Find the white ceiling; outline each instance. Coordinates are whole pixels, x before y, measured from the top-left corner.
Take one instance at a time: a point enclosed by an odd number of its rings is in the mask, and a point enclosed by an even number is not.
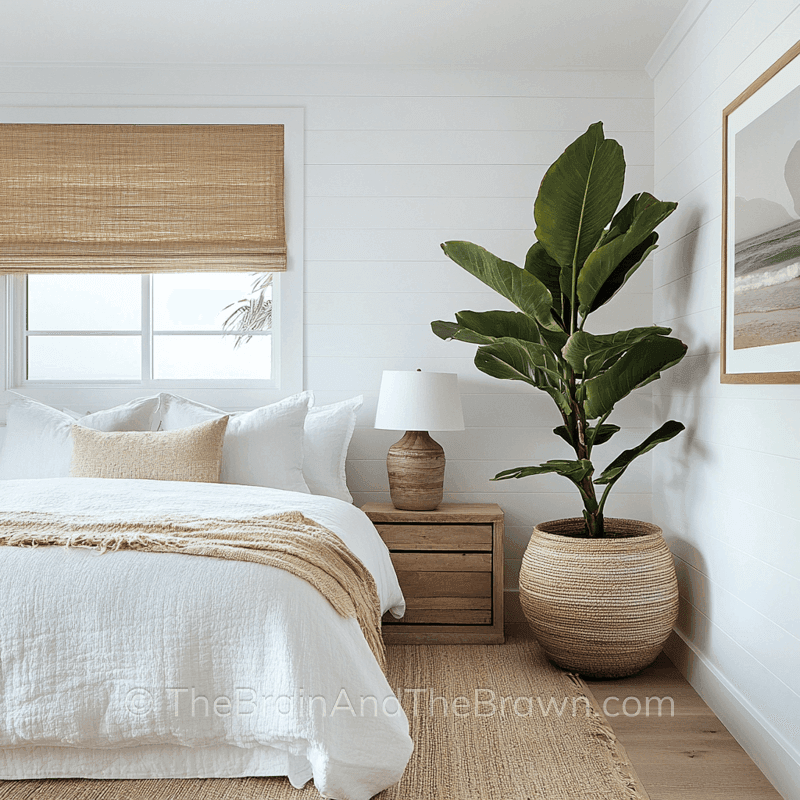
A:
[[[0,31],[0,62],[227,63],[366,65],[458,66],[503,69],[569,68],[642,69],[682,9],[687,0],[1,0],[2,20]]]

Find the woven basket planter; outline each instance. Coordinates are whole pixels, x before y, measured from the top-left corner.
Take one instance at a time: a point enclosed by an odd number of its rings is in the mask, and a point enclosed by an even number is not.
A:
[[[676,621],[678,609],[678,589],[672,556],[657,525],[631,520],[605,518],[606,539],[578,538],[584,524],[581,518],[548,521],[535,527],[524,557],[520,574],[520,600],[527,620],[547,656],[560,667],[594,678],[617,678],[631,675],[645,668],[656,658]]]

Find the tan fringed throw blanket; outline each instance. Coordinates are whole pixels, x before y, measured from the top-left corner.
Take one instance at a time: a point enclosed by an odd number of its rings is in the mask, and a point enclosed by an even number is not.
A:
[[[370,572],[334,533],[296,511],[241,520],[179,517],[164,519],[142,519],[131,521],[108,521],[87,517],[65,516],[39,512],[0,513],[0,546],[36,547],[45,545],[90,548],[101,552],[125,550],[184,554],[258,563],[283,569],[313,585],[343,618],[356,617],[376,660],[385,670],[385,652],[380,629],[380,605],[375,582]]]

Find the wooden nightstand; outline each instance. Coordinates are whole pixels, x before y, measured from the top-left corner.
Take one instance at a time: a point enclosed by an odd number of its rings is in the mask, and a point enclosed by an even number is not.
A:
[[[433,511],[405,511],[396,509],[391,503],[369,503],[361,507],[373,523],[389,549],[407,604],[406,616],[397,621],[388,613],[383,620],[383,633],[386,643],[498,644],[503,642],[503,511],[497,504],[443,504]]]

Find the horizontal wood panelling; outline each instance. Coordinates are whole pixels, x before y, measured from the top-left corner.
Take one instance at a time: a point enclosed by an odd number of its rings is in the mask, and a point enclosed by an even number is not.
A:
[[[719,5],[709,4],[694,20],[690,28],[678,43],[669,58],[669,67],[661,69],[654,79],[657,90],[655,105],[656,114],[669,101],[687,80],[719,42],[730,28],[747,8],[752,5],[753,0],[733,0],[733,14]]]
[[[356,326],[346,324],[344,315],[338,324],[307,325],[305,331],[307,352],[317,358],[368,358],[403,357],[411,348],[424,352],[430,357],[448,358],[457,355],[471,356],[475,348],[461,347],[464,343],[442,341],[433,334],[429,325],[379,324]]]
[[[762,713],[770,707],[769,722],[780,732],[789,730],[788,743],[793,744],[791,731],[800,711],[800,695],[778,679],[774,672],[756,656],[752,655],[734,639],[684,598],[676,628],[681,635],[696,644],[701,645],[700,650],[715,668],[721,672],[752,705]],[[776,691],[781,694],[781,705],[771,709]],[[795,800],[791,794],[783,794],[790,800]]]
[[[530,428],[523,425],[511,427],[474,427],[464,431],[436,432],[433,437],[444,447],[448,462],[469,461],[476,460],[490,463],[487,469],[497,466],[516,466],[515,462],[530,460],[545,460],[562,457],[568,452],[565,445],[552,435],[552,428],[561,420],[540,418]],[[349,457],[355,461],[365,460],[370,461],[385,460],[388,447],[400,438],[402,432],[390,431],[376,431],[369,428],[356,428]],[[637,444],[650,432],[648,428],[620,431],[602,451],[598,445],[598,462],[607,452],[609,460],[612,454]],[[535,483],[535,479],[515,479],[509,484],[521,487],[529,483]]]
[[[721,244],[721,209],[708,207],[705,214],[696,207],[683,216],[683,225],[675,234],[676,238],[659,248],[654,257],[653,264],[654,277],[652,282],[655,288],[693,273],[693,267],[705,268],[713,263],[719,264]]]
[[[581,130],[588,115],[603,120],[609,129],[624,132],[650,132],[653,125],[652,115],[638,99],[510,97],[482,97],[480,113],[476,113],[474,97],[339,97],[317,98],[299,96],[291,99],[292,103],[310,107],[307,123],[308,131],[361,130],[396,131],[407,130],[492,131],[562,131]]]
[[[341,261],[365,260],[372,261],[382,254],[395,263],[405,261],[425,261],[437,257],[441,252],[440,243],[451,240],[477,241],[500,257],[515,263],[522,261],[533,240],[531,232],[523,230],[504,229],[476,231],[466,229],[420,229],[412,231],[388,227],[383,229],[337,228],[319,228],[308,230],[306,234],[306,253],[312,260]]]
[[[558,412],[554,409],[551,399],[542,392],[511,393],[501,390],[507,385],[497,381],[484,392],[468,391],[462,387],[461,400],[467,429],[489,427],[493,429],[512,428],[540,428],[551,430],[559,423]],[[646,386],[644,390],[627,396],[619,405],[617,413],[625,418],[625,430],[651,429],[652,401]],[[369,442],[362,437],[370,430],[369,436],[380,437],[379,444],[386,443],[387,449],[396,439],[390,441],[374,430],[373,425],[378,397],[370,395],[365,397],[363,406],[357,420],[357,436],[365,445]],[[327,389],[314,391],[316,405],[322,405],[339,402],[353,395],[347,390],[333,390]],[[502,404],[503,414],[497,415],[498,404]],[[369,458],[380,458],[383,454],[379,452]],[[365,452],[377,452],[373,449]]]
[[[307,197],[418,197],[451,198],[521,198],[527,202],[534,196],[549,163],[545,161],[540,164],[446,164],[405,165],[385,164],[369,165],[357,164],[307,165]],[[652,165],[628,165],[626,172],[626,193],[630,194],[652,183]]]
[[[257,98],[257,105],[307,107],[306,127],[308,131],[507,131],[536,129],[546,131],[580,131],[587,116],[603,119],[608,129],[620,132],[648,132],[652,130],[652,112],[638,99],[597,98],[481,97],[481,113],[476,115],[474,99],[466,97],[382,96],[353,97],[347,96],[270,95],[262,93]],[[216,105],[228,97],[204,93],[192,97],[196,105]],[[161,95],[153,105],[184,105],[185,101],[178,97]],[[253,105],[253,98],[243,95],[241,105]],[[101,96],[93,98],[96,102],[105,99]]]
[[[438,260],[414,262],[372,261],[350,262],[336,262],[316,261],[306,262],[305,278],[307,294],[352,294],[350,287],[357,286],[360,294],[386,294],[390,292],[421,294],[436,293],[451,295],[462,294],[474,294],[479,288],[474,277],[458,268],[441,253]],[[652,269],[649,263],[642,266],[627,283],[628,294],[650,295],[652,291]],[[454,302],[462,302],[462,298],[454,298]]]
[[[473,293],[461,293],[454,297],[444,293],[413,292],[405,293],[394,291],[381,297],[354,292],[336,296],[333,300],[326,294],[307,293],[306,297],[307,325],[345,325],[356,329],[353,336],[360,338],[357,328],[361,325],[383,325],[388,326],[416,324],[430,328],[430,322],[437,319],[439,315],[453,313],[457,310],[467,309],[482,311],[496,308],[511,310],[515,307],[509,302],[487,291],[481,291],[482,284],[474,279]],[[453,355],[474,356],[474,347],[459,354],[458,345],[466,343],[452,342],[456,350]],[[431,344],[439,339],[430,331]],[[460,269],[453,264],[451,269]]]
[[[308,131],[306,139],[307,164],[539,164],[548,165],[558,157],[568,144],[584,131],[590,122],[572,131],[523,131],[517,130],[485,131],[478,130],[456,131],[432,131],[424,130],[402,131]],[[609,131],[608,135],[618,139],[625,148],[627,161],[633,166],[647,166],[652,160],[653,132]]]
[[[162,95],[181,97],[210,93],[225,98],[252,96],[313,97],[351,96],[384,97],[480,97],[626,98],[640,98],[652,107],[652,82],[644,71],[519,71],[432,69],[331,66],[321,67],[308,66],[180,65],[16,65],[2,64],[0,68],[0,90],[24,97],[29,103],[42,94],[51,94],[64,102],[74,95],[87,105],[87,95],[140,96],[157,98]]]
[[[460,386],[473,391],[487,391],[492,394],[503,393],[530,393],[530,387],[509,382],[500,386],[498,381],[476,372],[472,357],[432,357],[411,354],[403,357],[363,358],[336,358],[306,356],[305,363],[308,386],[348,392],[352,395],[364,393],[377,394],[380,386],[382,370],[421,370],[458,373]]]
[[[676,567],[681,595],[706,616],[715,615],[715,623],[752,655],[761,661],[770,663],[775,674],[796,693],[800,694],[800,676],[795,665],[800,662],[800,639],[797,634],[798,620],[792,617],[785,604],[792,605],[797,589],[785,575],[735,551],[730,548],[719,548],[715,560],[719,562],[719,568],[710,564],[692,565],[677,554]],[[758,601],[759,608],[742,600],[743,587],[751,586],[758,576],[746,572],[759,568],[759,575],[775,582],[768,591],[771,596]],[[728,577],[739,576],[739,585],[723,586],[702,569],[719,574],[725,581]],[[782,608],[779,622],[771,611]],[[683,552],[689,559],[693,559],[692,552]]]
[[[520,198],[452,198],[446,204],[438,197],[388,197],[384,198],[366,197],[330,197],[306,198],[306,228],[368,228],[385,229],[388,224],[399,229],[439,229],[468,227],[477,230],[498,228],[530,231],[535,226],[532,212],[535,187],[531,186],[531,196],[526,202]]]
[[[719,43],[697,67],[683,84],[657,113],[659,132],[656,142],[657,147],[681,125],[685,124],[688,109],[689,117],[704,105],[750,55],[753,42],[762,42],[797,9],[794,0],[773,0],[765,4],[754,3],[750,0],[728,0],[730,7],[725,9],[725,23],[717,31],[717,35],[722,34],[725,27],[733,21],[731,27],[725,31]],[[772,60],[778,57],[777,52]]]
[[[440,340],[432,333],[429,326],[432,321],[465,309],[480,311],[496,309],[513,310],[514,306],[510,302],[488,292],[460,293],[456,295],[420,292],[406,293],[395,291],[378,298],[371,294],[355,292],[337,295],[333,299],[327,294],[310,293],[306,295],[307,325],[344,325],[354,329],[353,338],[360,339],[358,325],[408,326],[412,324],[426,327],[429,331],[431,345]],[[635,297],[639,302],[601,307],[593,317],[598,320],[594,328],[598,331],[616,330],[647,323],[652,315],[647,303],[650,295]],[[468,343],[450,342],[453,355],[474,356],[475,346],[459,347]],[[481,285],[476,281],[476,290]],[[451,269],[459,269],[453,264]],[[317,355],[312,351],[309,355]]]
[[[800,4],[792,0],[712,0],[656,78],[656,196],[682,201],[666,229],[654,262],[654,319],[669,326],[691,346],[687,358],[652,388],[656,420],[682,419],[688,432],[673,444],[653,451],[654,515],[676,557],[682,600],[678,630],[695,655],[681,662],[688,676],[786,798],[800,799],[800,732],[795,721],[800,710],[800,685],[794,668],[800,656],[800,622],[795,610],[800,592],[800,560],[796,546],[800,525],[796,488],[800,479],[800,455],[797,450],[800,386],[726,386],[719,383],[720,313],[721,110],[800,37]]]
[[[719,173],[721,169],[721,159],[718,159],[719,149],[717,129],[704,139],[700,139],[696,146],[681,162],[674,165],[658,180],[659,190],[664,196],[676,196],[680,193],[686,191],[685,173],[689,171],[694,174],[698,183],[702,182],[713,174]]]
[[[565,485],[563,476],[545,475],[525,478],[496,481],[490,480],[499,472],[517,466],[529,466],[549,459],[538,453],[531,453],[520,459],[506,459],[502,461],[487,461],[479,459],[453,459],[446,449],[446,481],[451,489],[465,492],[478,491],[485,492],[490,491],[498,495],[497,502],[502,505],[502,495],[521,492],[539,494],[562,490]],[[374,460],[350,460],[347,474],[355,479],[368,491],[387,491],[386,460],[385,456]],[[635,492],[650,494],[651,484],[650,456],[644,455],[637,462],[637,469],[620,480],[619,488],[630,493]],[[597,456],[597,464],[604,465],[625,448],[621,442],[617,442],[614,450]],[[564,457],[568,451],[555,445],[552,458]],[[642,432],[635,444],[643,440],[652,432],[648,429]],[[435,435],[438,442],[442,435]]]
[[[684,532],[679,514],[673,511],[665,513],[665,535],[672,541],[682,540],[681,552],[684,559],[700,570],[710,572],[715,580],[732,592],[736,591],[738,580],[736,573],[703,566],[699,560],[702,553],[701,547],[707,539],[711,548],[737,551],[737,560],[748,555],[751,560],[744,562],[750,573],[746,578],[746,582],[760,581],[762,575],[772,575],[777,570],[781,575],[774,586],[765,586],[763,592],[751,593],[753,602],[769,602],[773,605],[783,602],[780,598],[792,593],[792,582],[800,572],[800,550],[794,546],[800,536],[800,519],[794,519],[723,492],[720,486],[712,484],[704,493],[705,501],[703,508],[696,511],[697,527]],[[797,626],[798,620],[793,616],[795,604],[789,603],[776,614],[763,607],[762,611],[772,619],[788,616],[789,620],[783,627]],[[752,536],[752,530],[758,530],[759,536]],[[718,537],[724,531],[724,538]]]

